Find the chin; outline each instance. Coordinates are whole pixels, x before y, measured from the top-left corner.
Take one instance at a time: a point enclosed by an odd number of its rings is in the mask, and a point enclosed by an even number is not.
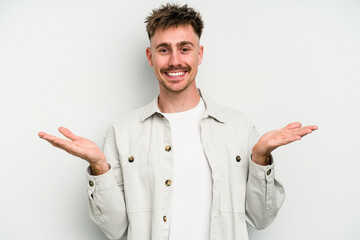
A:
[[[184,91],[190,87],[193,81],[191,81],[184,85],[184,84],[175,85],[174,87],[174,84],[172,85],[166,83],[161,81],[160,83],[167,91],[175,93],[179,93]]]
[[[185,90],[185,88],[186,90],[188,86],[180,87],[173,87],[165,85],[162,86],[167,90],[167,91],[175,93],[179,93]]]

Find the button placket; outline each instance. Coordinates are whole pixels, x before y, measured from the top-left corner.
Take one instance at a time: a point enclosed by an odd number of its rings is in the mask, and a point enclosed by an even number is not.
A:
[[[265,173],[266,183],[266,209],[268,210],[272,208],[273,191],[274,185],[273,169],[269,167],[266,171]]]
[[[167,215],[169,211],[169,207],[171,194],[171,189],[170,187],[172,183],[171,181],[173,172],[173,162],[172,145],[171,130],[169,121],[164,116],[164,120],[166,120],[165,127],[165,134],[163,139],[163,143],[164,143],[162,151],[164,152],[164,159],[166,159],[167,160],[163,162],[163,186],[162,191],[163,189],[163,195],[162,193],[164,203],[162,206],[162,213],[163,215],[162,220],[165,224],[166,228],[168,228],[167,220],[168,221]],[[164,234],[168,235],[168,229],[164,233]]]

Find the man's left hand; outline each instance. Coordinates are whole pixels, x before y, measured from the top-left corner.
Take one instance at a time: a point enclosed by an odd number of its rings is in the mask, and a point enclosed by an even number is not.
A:
[[[271,164],[270,161],[270,155],[273,150],[280,146],[282,146],[301,139],[304,136],[319,128],[315,125],[302,127],[302,124],[298,122],[294,122],[289,124],[283,128],[270,131],[260,137],[259,141],[255,145],[252,150],[252,160],[256,163],[263,166]]]

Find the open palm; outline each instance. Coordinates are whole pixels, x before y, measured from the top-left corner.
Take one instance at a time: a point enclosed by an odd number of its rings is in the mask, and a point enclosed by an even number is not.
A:
[[[106,162],[104,154],[101,151],[96,144],[88,139],[78,136],[74,135],[71,131],[61,126],[58,130],[68,139],[62,139],[52,135],[43,132],[39,132],[38,136],[43,139],[47,141],[51,144],[56,147],[64,150],[69,153],[73,155],[81,158],[87,161],[92,165],[100,164],[98,163],[102,162]]]
[[[304,136],[311,133],[313,131],[319,128],[315,125],[302,127],[302,124],[298,122],[294,122],[289,124],[283,128],[270,131],[261,136],[259,140],[252,149],[253,159],[256,162],[261,162],[261,160],[257,161],[256,159],[267,159],[272,151],[279,147],[301,139]]]

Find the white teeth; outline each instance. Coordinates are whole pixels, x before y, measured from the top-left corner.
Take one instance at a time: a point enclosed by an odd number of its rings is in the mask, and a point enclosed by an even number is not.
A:
[[[167,74],[170,76],[178,76],[183,75],[186,73],[184,72],[178,72],[174,73],[168,72]]]

